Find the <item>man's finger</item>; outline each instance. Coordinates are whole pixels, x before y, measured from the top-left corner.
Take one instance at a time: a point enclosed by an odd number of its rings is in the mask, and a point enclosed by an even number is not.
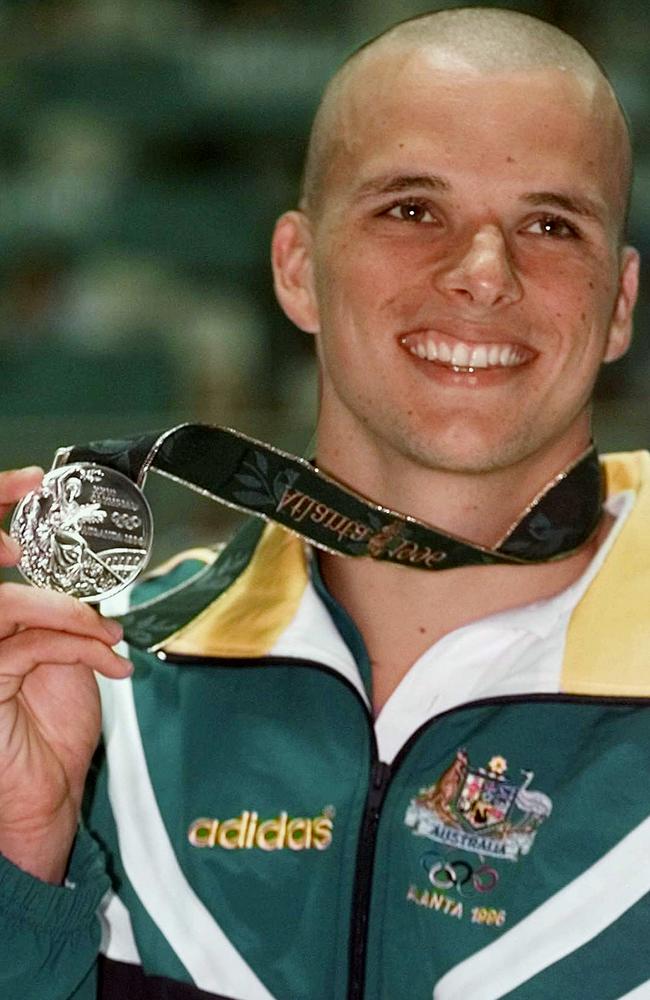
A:
[[[41,664],[55,665],[60,664],[80,665],[94,670],[110,678],[124,678],[132,673],[132,663],[111,650],[101,641],[60,632],[56,633],[46,629],[28,629],[5,639],[0,645],[0,692],[2,688],[2,679],[6,684],[9,678],[21,678]]]
[[[30,466],[20,469],[0,472],[0,519],[4,517],[15,503],[31,490],[36,489],[40,484],[44,474],[43,469],[37,466]]]
[[[0,522],[4,519],[16,503],[31,490],[36,489],[40,484],[44,474],[42,469],[37,466],[29,466],[22,469],[0,472]],[[3,532],[0,532],[0,566],[16,566],[21,557],[21,548],[17,541]]]
[[[0,531],[0,566],[8,567],[17,565],[20,560],[22,552],[19,543],[12,537],[4,532]]]
[[[52,591],[29,587],[21,584],[5,583],[0,588],[0,640],[28,628],[41,628],[91,637],[109,645],[117,643],[122,638],[122,629],[116,622],[103,617],[90,606],[70,596]]]

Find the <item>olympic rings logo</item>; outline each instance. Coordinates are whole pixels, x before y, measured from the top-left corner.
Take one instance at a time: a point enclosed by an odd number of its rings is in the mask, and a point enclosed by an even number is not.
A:
[[[130,515],[125,513],[114,511],[111,515],[111,520],[115,526],[122,530],[133,531],[137,530],[142,524],[141,519],[135,514]]]
[[[450,890],[455,889],[462,897],[469,898],[477,895],[491,892],[499,882],[499,872],[494,868],[484,864],[476,868],[464,860],[460,859],[452,861],[447,860],[435,851],[428,851],[422,856],[421,861],[422,866],[426,872],[430,883],[438,890]]]

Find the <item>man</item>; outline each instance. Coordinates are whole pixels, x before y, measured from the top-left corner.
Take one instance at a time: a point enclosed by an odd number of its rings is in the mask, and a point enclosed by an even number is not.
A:
[[[580,548],[544,563],[468,565],[440,572],[310,551],[281,528],[251,523],[218,560],[212,599],[200,615],[183,621],[178,596],[206,583],[193,561],[180,562],[138,588],[143,623],[128,663],[111,651],[119,628],[67,597],[5,585],[1,594],[0,828],[4,994],[23,998],[160,997],[287,998],[640,997],[649,990],[646,772],[650,750],[646,654],[648,458],[636,455],[606,462],[607,499],[597,529]],[[313,129],[300,210],[281,217],[272,243],[277,295],[289,318],[316,339],[321,378],[317,466],[372,500],[492,551],[549,483],[580,462],[590,443],[590,398],[599,366],[623,355],[629,343],[638,276],[638,255],[623,242],[631,163],[626,126],[609,84],[581,46],[550,26],[511,11],[467,9],[429,15],[396,27],[352,57],[329,85]],[[75,834],[85,776],[99,728],[99,704],[89,666],[101,675],[106,753],[86,797],[87,830]],[[1,480],[5,509],[39,480],[36,470],[22,470]],[[147,608],[171,614],[166,638],[147,641]],[[94,964],[100,933],[93,915],[106,891],[108,862],[100,986]],[[6,542],[5,564],[18,558]]]

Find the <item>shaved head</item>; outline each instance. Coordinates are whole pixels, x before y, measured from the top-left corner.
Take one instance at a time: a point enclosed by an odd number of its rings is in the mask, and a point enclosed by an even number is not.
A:
[[[326,89],[314,120],[308,148],[301,192],[301,208],[311,216],[317,216],[326,189],[330,169],[346,139],[346,111],[359,87],[365,86],[381,100],[383,74],[386,67],[402,63],[415,56],[423,56],[432,70],[454,73],[491,75],[530,70],[558,70],[577,79],[593,112],[594,124],[600,134],[606,133],[612,158],[611,171],[616,180],[615,198],[619,240],[623,238],[630,195],[632,163],[629,130],[620,104],[602,69],[580,43],[559,29],[536,18],[511,10],[472,7],[433,12],[398,24],[364,45],[349,57],[332,79]]]

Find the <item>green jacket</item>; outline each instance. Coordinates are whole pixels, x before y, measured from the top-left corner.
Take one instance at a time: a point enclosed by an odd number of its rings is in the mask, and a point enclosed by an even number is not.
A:
[[[410,738],[389,767],[378,760],[371,717],[363,694],[337,669],[336,650],[314,618],[310,655],[291,637],[310,582],[302,542],[279,528],[250,523],[213,565],[185,559],[139,587],[140,612],[129,623],[135,674],[131,681],[103,682],[105,745],[88,792],[86,825],[76,842],[67,888],[46,887],[0,858],[0,997],[40,1000],[222,997],[231,1000],[464,1000],[639,997],[650,988],[650,879],[647,775],[650,767],[648,594],[650,590],[650,456],[612,456],[607,463],[608,490],[637,489],[637,502],[604,565],[573,614],[558,693],[482,699],[430,719]],[[106,855],[113,893],[106,910],[114,926],[105,937],[101,988],[94,965],[101,931],[94,914],[109,885],[100,859]]]

